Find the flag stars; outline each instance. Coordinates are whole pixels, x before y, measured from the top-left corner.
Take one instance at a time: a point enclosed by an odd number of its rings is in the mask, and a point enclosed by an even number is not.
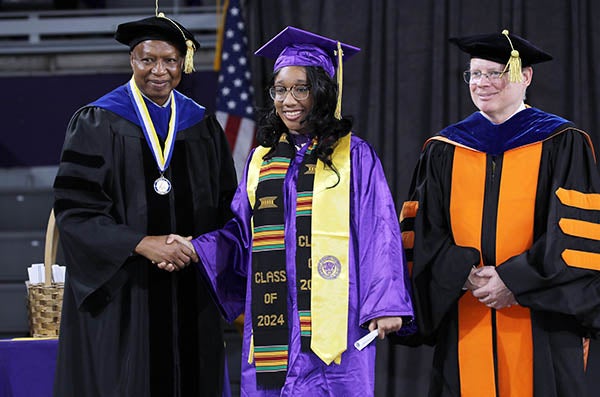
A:
[[[219,76],[219,94],[216,101],[217,111],[225,113],[230,117],[239,117],[253,119],[254,109],[252,102],[255,89],[251,86],[251,73],[248,67],[250,62],[247,55],[248,47],[248,42],[245,32],[245,24],[241,19],[242,9],[234,5],[227,10],[226,25],[223,32],[223,41],[221,50],[221,66]]]

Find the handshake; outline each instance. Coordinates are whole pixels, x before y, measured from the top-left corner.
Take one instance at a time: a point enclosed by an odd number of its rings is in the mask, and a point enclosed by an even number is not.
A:
[[[143,256],[148,259],[159,268],[169,272],[178,271],[186,267],[192,262],[196,262],[199,260],[194,247],[191,242],[192,237],[184,237],[174,234],[169,235],[155,236],[146,236],[139,242],[134,251],[135,253]]]

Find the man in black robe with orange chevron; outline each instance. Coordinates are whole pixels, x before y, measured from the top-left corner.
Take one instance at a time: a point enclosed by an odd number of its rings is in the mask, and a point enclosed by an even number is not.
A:
[[[551,56],[524,39],[505,32],[450,39],[470,56],[470,68],[463,73],[473,101],[479,110],[460,122],[446,128],[426,142],[414,174],[410,198],[403,207],[401,218],[408,258],[413,260],[412,279],[419,338],[403,343],[425,343],[435,345],[429,397],[575,397],[592,396],[598,389],[596,338],[600,329],[600,180],[597,172],[593,147],[587,134],[565,119],[525,105],[525,92],[533,77],[532,64],[550,60]]]

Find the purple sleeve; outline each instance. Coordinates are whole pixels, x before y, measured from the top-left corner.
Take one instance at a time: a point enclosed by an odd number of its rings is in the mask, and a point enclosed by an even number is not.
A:
[[[403,316],[405,324],[413,322],[413,312],[408,274],[403,251],[401,235],[394,203],[380,161],[372,148],[365,141],[358,141],[352,152],[352,210],[351,224],[353,239],[352,243],[358,276],[359,289],[359,322],[363,325],[373,319],[384,316]],[[410,332],[411,327],[403,327],[401,333]]]
[[[250,266],[251,256],[251,241],[252,235],[250,223],[251,211],[246,190],[246,178],[244,173],[231,204],[231,208],[234,216],[222,229],[201,235],[192,241],[200,260],[197,266],[204,278],[209,284],[216,302],[220,309],[222,314],[227,321],[231,322],[243,312],[246,295],[246,287],[247,273]]]

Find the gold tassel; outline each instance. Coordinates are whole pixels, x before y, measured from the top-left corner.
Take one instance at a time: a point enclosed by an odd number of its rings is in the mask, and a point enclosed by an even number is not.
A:
[[[195,48],[193,43],[190,39],[186,40],[186,46],[187,48],[185,56],[184,67],[184,73],[188,74],[194,71],[194,52]]]
[[[343,54],[340,42],[338,40],[337,45],[337,51],[338,63],[337,78],[338,92],[336,108],[334,113],[334,117],[339,120],[342,118],[341,113],[342,97],[343,75],[343,59],[342,61]]]
[[[162,12],[158,13],[158,4],[156,10],[157,14],[156,16],[160,18],[164,18],[170,22],[180,31],[182,35],[185,40],[186,46],[186,51],[183,71],[185,74],[189,74],[195,70],[194,65],[194,58],[195,46],[192,40],[186,38],[185,35],[181,29],[174,21],[167,17]]]
[[[509,59],[505,67],[503,72],[509,71],[509,82],[516,83],[522,82],[522,65],[520,56],[519,51],[514,49],[512,42],[508,36],[509,32],[506,29],[501,32],[505,35],[511,47],[511,54]]]

